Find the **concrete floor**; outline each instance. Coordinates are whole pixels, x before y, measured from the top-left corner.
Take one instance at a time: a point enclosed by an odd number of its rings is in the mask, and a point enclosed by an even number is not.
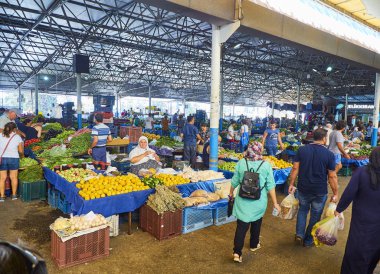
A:
[[[263,248],[254,253],[249,251],[248,246],[243,252],[243,263],[237,264],[232,262],[232,249],[235,226],[235,222],[218,227],[214,226],[188,234],[160,242],[150,235],[139,230],[134,223],[134,235],[126,235],[126,224],[122,222],[120,235],[111,239],[110,245],[111,249],[109,257],[81,265],[59,270],[51,259],[50,254],[50,232],[48,227],[62,212],[52,209],[44,202],[23,203],[19,200],[15,201],[6,200],[6,202],[0,205],[0,238],[15,242],[20,239],[28,246],[40,252],[46,260],[49,273],[211,273],[294,273],[334,274],[339,272],[349,228],[349,221],[351,217],[351,207],[345,212],[346,224],[345,230],[340,232],[337,245],[333,247],[307,248],[297,246],[294,242],[295,220],[282,220],[271,215],[272,207],[268,208],[262,225],[261,240]],[[340,177],[341,190],[346,186],[349,178]],[[279,194],[278,198],[280,202],[284,196]],[[245,243],[248,245],[248,236]]]

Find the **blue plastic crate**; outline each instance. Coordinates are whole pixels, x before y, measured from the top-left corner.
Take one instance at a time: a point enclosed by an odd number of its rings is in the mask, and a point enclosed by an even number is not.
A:
[[[72,212],[71,209],[71,203],[70,203],[65,199],[65,195],[61,193],[60,192],[58,203],[58,209],[62,211],[64,214],[68,214]]]
[[[183,234],[198,230],[209,226],[213,225],[213,210],[211,209],[203,209],[195,207],[189,207],[183,209],[183,227],[182,232]]]
[[[111,162],[111,166],[115,167],[119,170],[117,171],[124,172],[128,172],[130,169],[130,161],[119,162],[112,160]]]
[[[226,206],[214,209],[213,214],[214,220],[214,224],[218,226],[229,223],[234,222],[238,219],[237,218],[233,216],[228,217],[228,205],[226,205]]]
[[[56,208],[58,207],[58,203],[59,201],[60,195],[59,191],[55,190],[54,188],[50,188],[49,190],[48,188],[48,203],[52,208]]]

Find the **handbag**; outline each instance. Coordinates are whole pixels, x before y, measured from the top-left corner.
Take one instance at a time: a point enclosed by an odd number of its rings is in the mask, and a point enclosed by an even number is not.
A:
[[[8,141],[0,157],[0,166],[2,163],[2,158],[5,152],[6,152],[6,148],[7,149],[9,144],[13,138],[16,134],[14,134]]]
[[[261,196],[261,193],[262,189],[267,185],[265,184],[261,189],[260,186],[259,173],[257,173],[260,168],[264,162],[263,160],[255,172],[252,168],[249,171],[248,162],[246,158],[247,171],[244,172],[244,176],[242,182],[240,183],[239,196],[243,198],[255,200],[259,200]]]

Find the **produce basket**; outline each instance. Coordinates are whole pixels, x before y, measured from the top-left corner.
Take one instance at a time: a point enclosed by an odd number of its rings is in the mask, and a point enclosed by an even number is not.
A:
[[[183,223],[182,232],[183,234],[198,230],[213,225],[214,222],[213,217],[213,210],[211,209],[200,209],[196,207],[188,207],[183,209]]]
[[[223,207],[217,208],[213,210],[213,212],[214,224],[218,226],[236,221],[237,219],[236,217],[231,215],[230,217],[226,216],[228,215],[228,205],[226,205]]]
[[[162,240],[172,238],[181,234],[182,224],[182,210],[177,210],[174,212],[165,212],[159,215],[153,209],[146,205],[145,205],[140,208],[140,218],[139,225],[141,229],[145,232],[145,231],[149,233],[159,240]]]
[[[35,182],[31,182],[19,181],[18,189],[18,193],[21,197],[22,201],[27,202],[29,202],[33,200],[46,200],[47,193],[46,188],[46,181],[44,180],[40,180]]]
[[[90,233],[76,237],[64,242],[60,239],[58,235],[53,231],[51,233],[51,255],[58,267],[60,269],[84,263],[100,258],[105,257],[109,255],[109,245],[110,241],[109,234],[109,227]]]

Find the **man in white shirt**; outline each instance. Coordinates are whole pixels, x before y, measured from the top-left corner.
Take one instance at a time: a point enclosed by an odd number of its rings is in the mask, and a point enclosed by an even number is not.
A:
[[[328,123],[328,125],[327,123],[324,129],[328,132],[327,133],[326,139],[327,137],[326,146],[328,147],[330,142],[329,137],[333,130],[332,129],[332,124]]]
[[[54,106],[56,105],[53,102],[52,106],[53,108],[51,114],[51,118],[60,119],[62,119],[62,109],[61,105]]]
[[[151,114],[149,114],[147,118],[145,120],[145,132],[147,132],[151,133],[153,129],[153,123],[154,121]]]

